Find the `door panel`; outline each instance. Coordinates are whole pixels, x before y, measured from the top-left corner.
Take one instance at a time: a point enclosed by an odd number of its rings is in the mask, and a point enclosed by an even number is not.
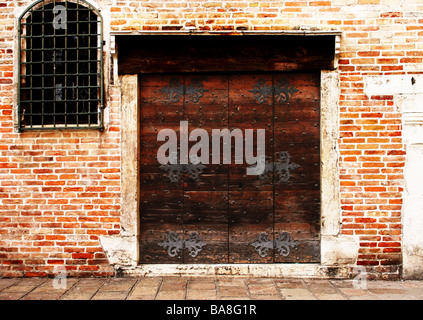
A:
[[[288,73],[266,74],[204,75],[200,74],[160,75],[142,75],[140,82],[141,109],[140,124],[140,258],[141,263],[305,263],[320,262],[320,86],[318,73]],[[173,129],[178,137],[177,157],[180,155],[180,121],[188,121],[188,133],[195,129],[203,129],[207,132],[209,145],[208,163],[199,165],[188,164],[162,165],[157,161],[157,150],[164,142],[157,141],[157,136],[161,129]],[[259,175],[246,175],[249,166],[243,157],[243,163],[235,163],[236,144],[241,142],[245,154],[245,132],[250,129],[254,130],[253,155],[257,155],[257,129],[265,129],[265,171]],[[223,164],[223,141],[220,146],[221,158],[220,164],[212,164],[213,129],[228,129],[241,137],[231,139],[231,164]],[[188,150],[200,141],[188,141]]]

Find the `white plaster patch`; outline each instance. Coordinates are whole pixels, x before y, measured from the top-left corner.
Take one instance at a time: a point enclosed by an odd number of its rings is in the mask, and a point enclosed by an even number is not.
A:
[[[136,266],[138,263],[138,259],[135,258],[138,256],[138,238],[135,236],[117,236],[100,236],[100,242],[107,257],[110,264],[117,267],[126,266]]]
[[[423,93],[423,75],[391,75],[389,76],[367,76],[365,79],[365,94],[370,97],[373,96],[381,96],[388,95],[386,96],[412,94]]]
[[[321,245],[322,247],[322,265],[334,266],[341,265],[355,264],[357,259],[359,248],[358,238],[357,240],[355,236],[340,236],[332,237],[323,237]]]

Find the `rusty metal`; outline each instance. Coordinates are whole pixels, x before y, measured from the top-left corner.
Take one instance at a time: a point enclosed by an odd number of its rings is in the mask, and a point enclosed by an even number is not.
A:
[[[253,95],[256,99],[258,103],[263,104],[269,96],[273,96],[277,102],[281,103],[285,103],[289,101],[290,97],[295,93],[299,91],[299,90],[289,84],[289,80],[285,79],[280,79],[276,84],[272,86],[267,86],[265,79],[259,79],[252,89],[248,91],[254,94]]]
[[[194,232],[190,234],[189,240],[184,240],[179,238],[179,235],[175,232],[169,232],[167,236],[166,240],[159,243],[158,245],[162,247],[167,250],[168,255],[171,257],[175,257],[179,254],[181,250],[186,249],[188,250],[188,253],[191,257],[195,257],[202,251],[202,247],[206,245],[202,240],[197,233]]]
[[[265,258],[268,254],[270,250],[277,250],[280,256],[287,257],[291,253],[291,248],[295,248],[298,244],[298,242],[291,239],[289,233],[284,232],[279,235],[279,237],[274,240],[269,240],[269,235],[266,233],[262,233],[258,236],[257,240],[252,243],[251,244],[262,258]]]
[[[291,162],[291,157],[289,153],[285,151],[277,153],[278,161],[275,163],[268,161],[269,157],[265,160],[265,167],[264,171],[261,175],[257,176],[262,180],[266,179],[270,174],[276,171],[278,175],[280,183],[288,182],[291,175],[291,171],[298,169],[300,166],[297,164]]]
[[[254,93],[253,94],[256,99],[260,104],[264,103],[267,97],[272,95],[273,93],[273,87],[268,86],[265,81],[264,79],[259,79],[255,85],[254,85],[253,89],[248,92]]]
[[[169,179],[171,183],[179,183],[181,174],[186,173],[188,174],[189,178],[195,181],[198,181],[203,171],[203,170],[207,167],[201,164],[168,164],[166,165],[161,165],[160,168],[166,171],[167,171],[167,176]]]
[[[278,173],[279,178],[279,182],[288,182],[290,178],[290,171],[298,169],[301,166],[297,165],[299,164],[291,163],[291,157],[289,153],[285,151],[283,152],[279,152],[278,154],[278,158],[279,158],[276,164],[275,165],[275,169]]]
[[[290,96],[299,91],[299,90],[289,85],[289,81],[286,79],[280,79],[274,87],[274,93],[275,101],[279,102],[280,103],[285,103],[289,101],[290,97]]]
[[[209,91],[204,88],[203,80],[196,78],[192,79],[190,84],[186,87],[182,82],[182,81],[176,78],[170,79],[169,85],[159,90],[169,97],[169,100],[173,103],[178,103],[183,96],[187,95],[190,97],[190,101],[194,103],[198,103],[203,96],[205,91]]]

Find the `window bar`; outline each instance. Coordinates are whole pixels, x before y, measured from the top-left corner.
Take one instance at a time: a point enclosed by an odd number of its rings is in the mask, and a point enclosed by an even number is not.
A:
[[[92,75],[97,75],[97,73],[79,73],[79,75],[87,75],[85,76]],[[63,73],[58,73],[55,75],[60,76],[65,76],[65,74]],[[36,74],[32,76],[36,77],[40,77],[43,75],[39,75]],[[30,77],[30,75],[22,75],[22,77]]]
[[[21,51],[43,51],[52,50],[50,49],[35,48],[31,50],[27,49],[21,49]],[[79,47],[79,49],[89,49],[88,47]],[[95,47],[95,48],[99,50],[99,49],[103,49],[102,48],[100,45],[99,47]],[[94,49],[94,47],[91,48],[92,49]]]
[[[22,39],[22,27],[20,19],[18,21],[18,51],[19,55],[18,70],[18,96],[17,100],[18,110],[18,129],[20,133],[21,131],[22,122],[21,119],[22,115],[21,98],[21,90],[22,84],[21,86],[22,78],[21,74],[22,72],[22,57],[21,53],[22,45],[21,43]]]
[[[22,90],[26,90],[35,89],[41,90],[43,87],[39,86],[41,87],[37,87],[27,88],[26,87],[22,88]],[[95,88],[99,89],[101,87],[97,85],[91,85],[93,86],[89,86],[89,88]],[[65,88],[70,89],[75,87],[72,85],[68,85],[70,86],[66,86],[62,87]],[[55,89],[52,87],[44,87],[44,89],[49,90],[49,89],[51,90]],[[71,101],[73,99],[67,99]],[[23,101],[28,101],[24,99]],[[91,74],[94,75],[95,75],[95,73]]]
[[[26,78],[25,77],[24,87],[29,87],[27,88],[31,89],[33,79],[31,76],[33,72],[33,67],[29,64],[27,68],[25,68],[25,72],[30,76]],[[24,104],[23,115],[23,119],[25,124],[27,118],[24,113],[29,113],[29,115],[32,111],[32,106],[31,102],[27,103],[22,103]],[[27,51],[24,58],[27,61],[31,61],[31,57],[32,53],[31,51]],[[25,48],[30,47],[32,43],[31,38],[28,39],[30,40],[25,41],[24,44]],[[25,99],[23,100],[28,99],[32,100],[32,90],[30,90],[29,94],[27,93],[24,98]],[[31,28],[32,27],[27,27],[25,31],[27,34]],[[30,122],[32,121],[31,117],[29,117]],[[31,29],[31,33],[32,35],[32,31]]]
[[[30,90],[29,91],[29,98],[30,102],[26,105],[28,114],[30,115],[25,118],[29,118],[29,126],[32,127],[33,125],[33,120],[31,114],[33,113],[34,107],[33,103],[31,102],[34,98],[33,95],[33,91],[32,87],[34,86],[34,77],[31,76],[34,74],[34,67],[31,63],[29,66],[26,70],[29,74],[30,75],[29,79],[26,79],[25,86],[28,86]],[[31,51],[29,51],[26,56],[26,59],[28,59],[28,61],[33,61],[34,53]],[[32,49],[34,45],[32,37],[26,42],[26,46]],[[34,31],[32,27],[30,27],[28,31],[30,32],[30,35],[32,35]]]
[[[34,26],[35,25],[41,25],[41,23],[30,23],[26,24],[22,23],[21,26],[30,25]],[[44,36],[39,35],[35,35],[31,37],[34,38],[41,38]],[[65,37],[64,33],[63,35],[58,34],[58,35],[55,36],[58,38]],[[78,36],[78,34],[74,33],[76,34],[69,34],[66,36]],[[27,36],[21,36],[21,38],[25,39],[26,38],[30,38]],[[71,11],[69,8],[68,11]],[[97,36],[96,34],[92,34],[92,35],[96,35]],[[40,48],[39,50],[41,50]]]
[[[30,88],[30,84],[32,83],[32,76],[31,78],[32,70],[32,66],[29,64],[24,66],[23,62],[27,61],[27,62],[31,61],[31,51],[25,51],[25,55],[19,55],[19,71],[19,80],[18,85],[19,91],[22,87],[25,88]],[[19,111],[18,124],[20,129],[22,125],[22,122],[25,123],[25,113],[30,113],[31,103],[25,103],[22,106],[22,100],[19,93],[18,96],[18,105]],[[26,49],[32,42],[31,37],[28,36],[28,40],[23,41],[21,37],[25,34],[29,34],[27,30],[31,28],[31,25],[23,27],[21,24],[19,27],[19,34],[18,49],[23,51],[22,47]],[[32,99],[32,89],[25,95],[24,99]],[[22,72],[23,70],[28,77],[22,77]],[[21,20],[19,18],[19,23]]]
[[[100,33],[100,43],[96,46],[100,48],[100,50],[97,50],[97,54],[98,54],[100,63],[98,67],[98,61],[97,64],[97,68],[96,68],[98,74],[98,70],[99,68],[100,70],[100,79],[98,80],[100,85],[100,101],[99,101],[97,110],[100,113],[99,126],[101,132],[104,131],[104,107],[105,109],[104,102],[104,81],[103,50],[104,41],[103,36],[103,21],[101,16],[97,14],[97,34]]]

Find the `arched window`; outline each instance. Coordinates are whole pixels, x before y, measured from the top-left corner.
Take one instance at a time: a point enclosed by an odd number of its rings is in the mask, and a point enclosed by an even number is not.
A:
[[[38,0],[22,14],[19,20],[19,80],[18,122],[20,130],[48,129],[83,128],[103,129],[103,57],[102,18],[98,11],[84,0]]]

